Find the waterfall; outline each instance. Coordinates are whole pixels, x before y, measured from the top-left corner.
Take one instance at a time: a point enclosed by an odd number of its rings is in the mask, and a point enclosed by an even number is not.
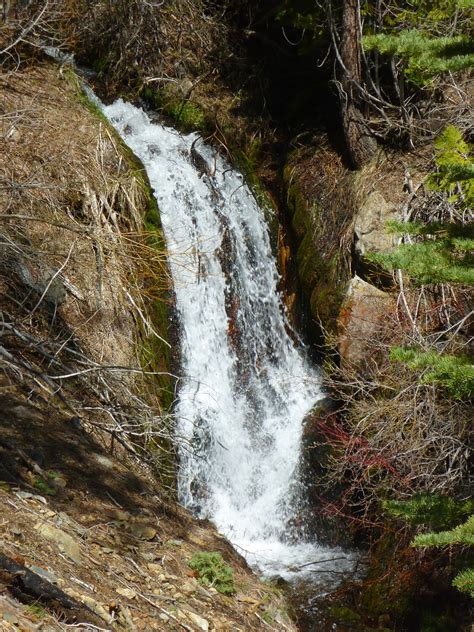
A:
[[[146,112],[119,100],[102,110],[145,166],[159,206],[168,250],[180,327],[181,375],[176,410],[176,433],[179,450],[178,492],[180,501],[201,517],[209,517],[246,557],[266,573],[291,577],[297,567],[334,556],[334,551],[297,538],[289,525],[298,509],[298,469],[303,419],[321,395],[318,375],[288,335],[289,326],[277,287],[279,278],[264,217],[241,174],[234,170],[214,147],[207,146],[197,134],[182,135],[173,129],[151,121]]]

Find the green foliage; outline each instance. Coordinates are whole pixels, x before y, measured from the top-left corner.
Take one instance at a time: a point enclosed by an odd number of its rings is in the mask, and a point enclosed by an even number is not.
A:
[[[420,382],[425,384],[434,383],[444,388],[454,399],[468,399],[472,397],[474,392],[474,367],[468,357],[444,354],[440,354],[435,351],[424,352],[414,349],[395,347],[390,351],[390,359],[407,365],[410,369],[423,372],[420,378]]]
[[[411,525],[427,524],[434,529],[445,529],[441,531],[419,534],[412,540],[411,547],[443,547],[455,545],[468,546],[474,546],[474,501],[470,499],[459,503],[450,497],[433,495],[419,494],[406,501],[400,501],[390,500],[383,503],[384,508],[393,516],[404,519]],[[456,575],[452,583],[458,590],[470,594],[474,599],[474,568],[467,568]],[[460,519],[465,521],[452,527],[453,524],[459,523]]]
[[[192,102],[182,99],[184,100],[174,101],[169,103],[165,110],[167,114],[168,114],[185,128],[190,130],[201,129],[205,126],[206,121],[206,117],[200,106]]]
[[[474,226],[470,224],[449,223],[451,224],[436,222],[427,223],[417,222],[403,222],[396,220],[391,220],[386,223],[387,232],[394,234],[417,236],[431,236],[437,238],[444,238],[448,237],[453,240],[463,241],[469,244],[473,242],[474,238]]]
[[[382,54],[402,60],[405,66],[405,77],[417,85],[423,85],[427,80],[435,75],[445,72],[454,72],[468,69],[474,67],[474,46],[471,39],[462,35],[451,37],[431,37],[420,31],[414,30],[404,30],[397,34],[380,33],[363,37],[363,45],[366,50],[377,50]]]
[[[37,603],[35,603],[28,605],[25,609],[28,614],[38,619],[42,619],[47,616],[48,612],[41,605]]]
[[[401,518],[410,524],[415,526],[423,524],[427,525],[433,529],[446,529],[457,523],[465,517],[474,511],[474,500],[456,501],[452,498],[448,496],[444,496],[425,494],[418,494],[407,500],[402,501],[392,500],[387,500],[382,503],[385,511],[397,518]]]
[[[303,54],[311,52],[313,44],[320,45],[326,42],[329,35],[327,27],[327,17],[326,8],[313,0],[281,0],[278,4],[275,13],[275,19],[276,23],[284,27],[297,31],[301,34],[298,38],[299,42],[299,52]]]
[[[446,32],[447,28],[451,25],[455,16],[457,16],[457,23],[463,23],[464,19],[469,20],[470,15],[468,10],[474,8],[474,0],[416,0],[416,2],[400,2],[392,1],[390,11],[385,14],[383,27],[388,28],[392,27],[399,28],[415,28],[430,32]]]
[[[234,581],[233,572],[230,566],[225,563],[220,553],[216,552],[201,552],[194,555],[189,562],[189,567],[198,572],[198,581],[205,586],[213,586],[219,592],[226,595],[231,595],[236,592]]]
[[[40,492],[45,495],[52,496],[56,495],[57,491],[57,490],[42,479],[37,479],[34,483],[34,487]]]
[[[452,583],[457,589],[470,595],[474,600],[474,568],[468,568],[457,575],[454,579]]]
[[[387,224],[389,232],[428,238],[423,241],[413,244],[403,244],[392,253],[374,253],[368,257],[389,269],[404,268],[419,284],[443,282],[474,284],[473,254],[474,250],[474,226],[465,224],[433,222],[429,223],[392,221]],[[453,126],[448,126],[435,142],[435,155],[436,171],[428,176],[428,183],[431,188],[448,195],[447,203],[456,204],[460,210],[474,208],[474,161],[470,145],[464,140],[460,130]]]
[[[472,514],[465,522],[449,530],[438,532],[433,532],[417,535],[412,542],[412,546],[417,547],[424,547],[428,546],[441,547],[453,545],[457,544],[461,545],[474,546],[474,514]]]
[[[406,270],[415,282],[422,284],[450,282],[455,283],[470,284],[474,283],[474,270],[472,266],[472,251],[466,251],[466,247],[470,244],[457,240],[443,239],[411,244],[403,244],[394,251],[389,253],[368,253],[367,258],[372,261],[380,264],[387,269],[391,270],[400,269]]]
[[[451,202],[461,201],[464,208],[474,208],[474,160],[471,146],[465,141],[459,129],[454,126],[449,125],[435,142],[435,159],[437,171],[428,177],[428,183],[433,189],[447,193]]]

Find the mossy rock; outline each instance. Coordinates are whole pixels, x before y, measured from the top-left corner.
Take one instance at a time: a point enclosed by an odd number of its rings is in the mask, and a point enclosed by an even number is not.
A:
[[[361,621],[361,615],[355,611],[345,606],[332,606],[329,611],[329,615],[334,622],[339,624],[346,625],[351,627],[360,623]]]
[[[291,218],[293,231],[298,239],[302,239],[311,227],[311,217],[308,205],[300,189],[298,182],[292,183],[287,190],[287,205]]]
[[[198,130],[204,134],[209,132],[211,126],[211,122],[209,116],[199,104],[168,88],[160,89],[156,89],[149,86],[143,86],[138,93],[148,106],[171,118],[180,130],[186,132]]]
[[[297,257],[298,275],[305,291],[310,294],[316,283],[323,278],[326,271],[326,266],[320,258],[314,248],[311,234],[307,231],[297,250]]]

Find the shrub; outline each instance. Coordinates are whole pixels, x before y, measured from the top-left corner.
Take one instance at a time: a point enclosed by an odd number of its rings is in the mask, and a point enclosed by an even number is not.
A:
[[[234,580],[232,568],[224,562],[221,554],[217,552],[201,552],[194,555],[189,562],[189,566],[198,573],[198,582],[205,586],[213,586],[219,592],[226,595],[231,595],[236,592],[234,584]]]

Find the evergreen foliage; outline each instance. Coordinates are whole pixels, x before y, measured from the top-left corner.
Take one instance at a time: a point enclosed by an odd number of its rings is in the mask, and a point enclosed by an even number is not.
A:
[[[366,50],[377,50],[382,54],[402,60],[404,64],[406,78],[417,85],[422,85],[432,76],[445,72],[453,72],[465,70],[474,67],[474,45],[471,39],[463,35],[448,37],[431,37],[418,30],[404,30],[397,34],[391,34],[381,33],[365,36],[363,40],[363,44]]]
[[[451,498],[446,496],[419,494],[406,501],[387,500],[383,504],[384,509],[397,518],[403,518],[410,524],[414,526],[423,524],[428,525],[433,529],[443,529],[442,531],[419,534],[414,538],[411,544],[414,547],[444,547],[453,545],[474,546],[474,500],[469,500],[458,502]],[[474,568],[467,568],[456,575],[452,583],[458,590],[470,594],[474,599]],[[451,526],[464,519],[463,523]]]
[[[392,253],[374,253],[368,257],[390,270],[399,268],[406,270],[415,281],[422,284],[444,282],[470,284],[474,283],[474,230],[473,226],[459,222],[447,223],[434,222],[428,223],[391,221],[388,228],[391,232],[428,238],[423,241],[412,244],[403,244]],[[448,203],[457,205],[462,210],[471,210],[474,206],[474,160],[471,146],[464,140],[460,130],[453,126],[448,126],[435,142],[435,157],[436,171],[428,176],[428,184],[432,189],[446,194]]]
[[[435,351],[424,352],[414,349],[395,347],[390,351],[390,359],[407,365],[410,369],[423,372],[420,378],[420,383],[434,383],[444,388],[454,399],[470,399],[474,392],[474,367],[468,357],[443,354],[439,354]]]
[[[448,546],[457,544],[461,545],[474,546],[474,514],[472,514],[465,522],[449,530],[438,532],[433,532],[417,535],[412,542],[412,546],[419,547],[431,546],[440,547]]]
[[[189,562],[189,566],[198,573],[198,581],[205,586],[212,586],[220,593],[226,595],[231,595],[236,592],[232,568],[224,562],[222,555],[217,552],[201,552],[194,555]]]
[[[443,239],[411,244],[403,244],[394,251],[389,253],[368,253],[367,258],[372,261],[380,264],[388,270],[402,269],[407,271],[415,283],[424,284],[449,282],[453,283],[470,284],[474,283],[474,272],[472,251],[467,249],[471,242],[466,242],[459,239]]]
[[[427,494],[418,494],[407,500],[402,501],[392,500],[387,500],[382,503],[385,511],[397,518],[403,519],[410,524],[416,526],[424,524],[433,529],[447,529],[461,520],[470,514],[474,512],[474,500],[457,501],[448,496],[433,495]]]
[[[462,592],[468,593],[474,600],[474,568],[468,568],[457,575],[454,579],[452,583],[456,588]]]
[[[435,142],[435,159],[437,171],[429,176],[428,183],[434,189],[448,194],[450,202],[461,201],[463,207],[472,209],[474,205],[474,159],[470,145],[465,141],[459,129],[450,124]]]

